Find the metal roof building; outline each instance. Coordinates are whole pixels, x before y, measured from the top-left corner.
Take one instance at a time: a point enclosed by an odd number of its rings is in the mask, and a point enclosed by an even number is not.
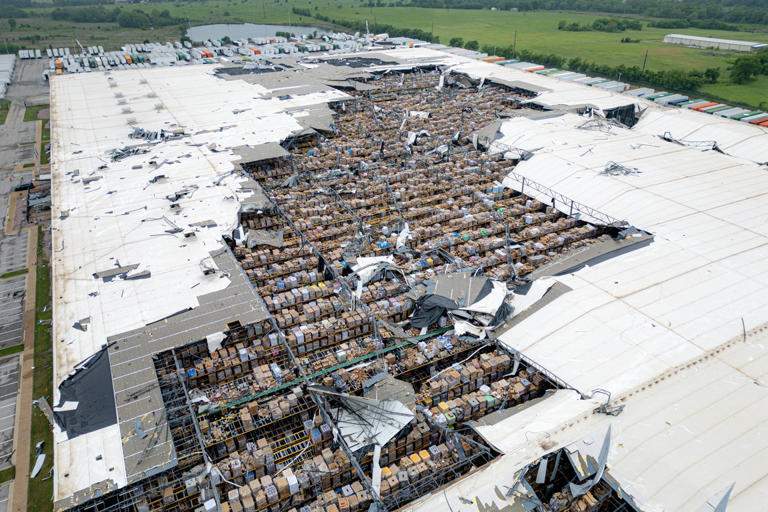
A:
[[[496,452],[496,457],[448,484],[417,496],[402,510],[522,510],[535,497],[515,490],[522,474],[565,455],[575,467],[603,478],[635,511],[701,511],[729,489],[728,512],[752,511],[768,502],[768,481],[763,462],[768,451],[768,256],[768,132],[766,128],[686,109],[671,109],[645,99],[524,71],[524,66],[500,66],[425,48],[404,48],[341,56],[335,65],[296,57],[291,72],[222,79],[210,65],[57,76],[51,82],[54,341],[54,410],[58,415],[78,410],[77,402],[63,400],[61,384],[94,368],[100,353],[109,357],[101,403],[111,405],[87,432],[55,426],[54,501],[61,510],[122,490],[175,466],[179,460],[158,380],[157,354],[201,339],[210,348],[236,320],[244,325],[272,318],[259,293],[223,239],[239,229],[239,213],[271,208],[267,192],[236,169],[248,155],[261,151],[276,159],[288,151],[277,144],[320,129],[332,132],[329,103],[351,99],[351,89],[371,84],[351,81],[418,70],[433,77],[422,89],[439,92],[448,80],[461,80],[461,91],[486,103],[489,83],[525,95],[506,115],[489,119],[487,151],[516,165],[488,194],[514,190],[551,209],[600,229],[623,229],[632,251],[622,244],[594,259],[586,248],[554,261],[511,295],[515,309],[492,342],[534,364],[562,386],[526,404],[500,410],[471,423],[471,428]],[[444,104],[427,104],[406,116],[422,121]],[[401,113],[362,109],[378,121]],[[457,157],[470,175],[477,170],[470,156]],[[203,396],[183,396],[176,414]],[[130,107],[120,99],[130,94]]]
[[[677,34],[667,34],[662,42],[670,44],[683,45],[702,49],[712,48],[722,50],[727,50],[745,52],[757,52],[768,48],[768,44],[755,42],[714,38]]]

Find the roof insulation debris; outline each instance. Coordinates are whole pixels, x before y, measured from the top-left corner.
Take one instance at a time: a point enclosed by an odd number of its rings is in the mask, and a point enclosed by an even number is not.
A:
[[[237,227],[239,206],[253,193],[235,171],[243,146],[262,148],[304,129],[297,119],[308,107],[347,97],[345,93],[330,88],[305,94],[283,93],[280,99],[265,87],[240,80],[221,80],[207,66],[190,66],[177,69],[145,69],[114,73],[92,73],[56,77],[51,83],[53,212],[54,380],[56,390],[53,402],[58,403],[58,386],[74,369],[75,365],[97,352],[110,336],[139,328],[183,310],[198,307],[198,297],[227,288],[230,277],[216,270],[209,253],[222,247],[222,236]],[[56,456],[59,467],[66,466],[68,475],[58,474],[55,498],[62,498],[106,479],[125,486],[126,478],[118,428],[114,425],[67,441],[63,436],[56,436]],[[130,137],[136,124],[148,131],[183,130],[184,137],[144,144]],[[150,271],[149,278],[131,280],[121,278],[129,265],[136,272]],[[109,155],[116,149],[130,147],[129,156],[116,160]],[[91,317],[86,330],[72,328],[76,321]],[[87,465],[79,462],[84,449],[93,455]],[[121,103],[122,95],[131,99],[129,108]]]
[[[768,176],[758,163],[768,161],[765,129],[692,112],[675,112],[645,100],[422,48],[379,51],[349,62],[383,72],[429,65],[482,82],[492,78],[537,93],[533,106],[570,112],[536,120],[517,117],[504,121],[494,133],[493,151],[527,154],[504,184],[556,208],[596,224],[628,223],[655,235],[654,240],[626,254],[555,277],[537,289],[500,339],[512,350],[521,352],[574,389],[561,390],[493,424],[476,427],[486,440],[505,454],[481,470],[405,507],[409,510],[442,510],[465,502],[503,507],[515,501],[503,493],[518,471],[546,454],[613,426],[607,470],[647,510],[695,510],[735,481],[728,510],[753,510],[753,503],[768,503],[768,480],[757,465],[766,456],[766,349],[768,258]],[[200,306],[204,296],[218,301],[234,278],[211,254],[221,255],[222,237],[237,228],[239,211],[268,204],[258,185],[234,172],[247,151],[282,154],[273,143],[327,124],[328,114],[317,106],[349,96],[322,83],[352,77],[328,72],[336,65],[311,64],[302,71],[219,78],[205,65],[54,77],[51,86],[52,123],[54,354],[54,404],[59,402],[58,385],[109,339]],[[122,428],[134,428],[135,438],[144,439],[148,427],[118,410],[120,422],[67,440],[60,430],[55,435],[57,472],[54,499],[125,484],[131,480],[124,461]],[[632,131],[603,120],[601,114],[618,107],[637,111],[641,119]],[[183,136],[146,142],[130,138],[136,125],[146,132],[183,131]],[[608,397],[627,406],[618,417],[593,413]],[[479,312],[490,316],[498,304],[496,288],[487,292],[493,303]],[[720,151],[684,141],[714,140]],[[598,111],[593,119],[573,114],[587,109]],[[555,282],[563,285],[556,294],[545,295]]]

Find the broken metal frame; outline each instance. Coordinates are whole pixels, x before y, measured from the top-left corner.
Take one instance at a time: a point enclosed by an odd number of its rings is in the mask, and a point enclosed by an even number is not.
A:
[[[485,454],[482,452],[475,452],[462,459],[454,462],[447,466],[437,471],[432,471],[414,483],[410,483],[404,487],[384,498],[384,503],[388,505],[389,510],[397,510],[415,499],[425,496],[429,493],[434,491],[449,482],[455,481],[466,475],[465,468],[475,466],[479,468],[490,461],[484,459]]]
[[[277,334],[279,340],[287,352],[292,363],[299,373],[301,379],[307,387],[310,396],[324,420],[327,424],[337,431],[338,435],[337,438],[339,442],[353,466],[356,472],[376,503],[384,507],[384,504],[379,497],[374,491],[371,483],[363,471],[354,455],[344,440],[338,427],[331,419],[327,412],[324,399],[320,398],[315,392],[311,391],[311,385],[304,369],[299,363],[286,339],[284,332],[279,326],[273,315],[269,311],[259,295],[255,294],[257,300],[266,313],[267,319]],[[233,256],[229,247],[225,243],[226,250]],[[247,281],[252,288],[250,280]],[[241,267],[238,271],[243,272]]]
[[[326,194],[331,196],[335,201],[338,204],[353,218],[357,225],[359,233],[363,236],[363,243],[359,250],[358,254],[364,250],[371,242],[370,233],[365,229],[364,222],[346,202],[341,196],[331,185],[325,187]]]
[[[210,457],[208,456],[205,443],[200,429],[197,416],[194,412],[187,387],[184,380],[185,376],[184,368],[178,358],[176,353],[176,349],[172,347],[171,352],[177,371],[176,375],[184,394],[186,404],[193,423],[195,437],[202,453],[203,459],[207,467],[211,462]],[[217,485],[212,483],[213,493],[217,508],[221,509],[221,498],[219,494]]]
[[[520,184],[520,193],[525,194],[526,187],[530,188],[535,191],[548,196],[553,204],[557,201],[569,207],[569,216],[574,216],[574,212],[591,217],[607,225],[624,226],[626,222],[613,217],[598,210],[578,202],[551,189],[531,179],[519,174],[514,171],[510,171],[506,177]]]

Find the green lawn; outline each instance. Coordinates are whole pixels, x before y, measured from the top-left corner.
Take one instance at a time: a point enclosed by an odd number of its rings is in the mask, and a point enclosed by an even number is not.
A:
[[[614,66],[622,64],[642,66],[645,53],[648,49],[647,68],[660,70],[672,68],[689,69],[703,69],[709,67],[726,67],[728,59],[738,54],[718,51],[716,56],[713,52],[663,44],[663,36],[675,30],[644,27],[641,31],[610,33],[594,31],[582,32],[561,31],[556,28],[560,20],[582,24],[590,24],[601,15],[552,12],[506,12],[502,11],[399,8],[374,8],[346,7],[341,9],[335,8],[319,10],[332,19],[367,20],[373,31],[374,21],[399,27],[417,28],[430,32],[434,23],[434,33],[440,37],[440,42],[447,45],[452,37],[478,41],[482,44],[509,46],[514,43],[517,30],[517,49],[526,49],[540,53],[552,53],[569,58],[577,57]],[[713,30],[685,29],[686,34],[734,39],[744,39],[768,42],[768,33],[719,31]],[[620,43],[623,37],[628,37],[640,43]]]
[[[22,344],[0,349],[0,357],[4,357],[24,351],[23,350],[25,345]],[[0,484],[2,480],[0,477]]]
[[[0,472],[0,483],[4,483],[8,481],[13,480],[15,477],[15,466],[11,466],[11,467],[5,469],[1,471]]]
[[[17,28],[4,34],[12,44],[43,47],[47,45],[75,47],[74,40],[78,39],[84,45],[100,44],[110,51],[130,42],[178,40],[188,25],[215,23],[286,23],[325,26],[324,21],[290,13],[294,5],[333,19],[351,21],[368,21],[373,32],[382,24],[433,31],[445,45],[454,37],[477,41],[482,45],[510,47],[516,41],[517,50],[525,49],[538,53],[550,53],[569,58],[576,57],[609,65],[642,66],[647,51],[647,70],[720,68],[721,72],[720,84],[702,86],[701,95],[710,94],[727,101],[759,106],[768,99],[763,78],[745,86],[728,82],[728,64],[739,53],[691,49],[662,43],[664,35],[673,32],[723,38],[768,42],[768,31],[763,27],[745,26],[743,32],[696,29],[660,29],[646,27],[649,20],[640,18],[644,30],[609,33],[595,31],[581,32],[559,31],[557,27],[560,20],[590,25],[597,18],[618,16],[564,12],[519,12],[478,10],[428,9],[404,7],[364,7],[356,0],[295,0],[290,2],[247,0],[202,0],[195,2],[160,2],[122,7],[126,9],[140,8],[146,12],[166,9],[174,16],[185,20],[181,25],[151,29],[135,29],[121,28],[115,23],[78,23],[54,21],[47,17],[52,8],[26,9],[36,17],[19,20]],[[28,44],[20,37],[42,36],[41,42]],[[625,36],[640,42],[620,43]]]
[[[757,79],[746,84],[741,85],[725,82],[719,82],[715,84],[707,84],[702,87],[699,92],[704,98],[708,95],[718,98],[725,99],[729,101],[747,103],[764,110],[768,110],[768,76],[762,76]]]
[[[26,107],[23,121],[27,122],[39,120],[37,116],[39,111],[49,108],[49,105],[40,105],[38,106],[32,106]]]
[[[38,244],[37,253],[38,261],[36,285],[36,301],[34,355],[33,400],[43,396],[52,404],[52,351],[50,325],[52,314],[50,303],[51,283],[50,268],[42,249],[42,230],[38,227]],[[37,478],[29,480],[28,504],[27,509],[42,512],[52,510],[53,478],[45,479],[53,466],[53,440],[51,426],[47,419],[36,406],[32,408],[30,469],[35,465],[35,446],[39,441],[44,440],[43,452],[47,455],[45,462]],[[41,319],[44,323],[40,324]]]
[[[26,274],[28,270],[25,268],[5,273],[1,275],[0,274],[0,279],[8,278],[20,275]]]
[[[10,107],[11,102],[8,100],[0,99],[0,125],[4,124],[8,114]]]

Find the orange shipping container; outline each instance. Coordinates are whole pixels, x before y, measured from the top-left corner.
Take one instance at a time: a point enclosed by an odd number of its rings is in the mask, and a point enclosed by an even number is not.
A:
[[[547,69],[546,67],[542,66],[533,68],[529,69],[527,69],[524,71],[530,72],[534,72]]]
[[[498,62],[503,61],[506,59],[503,57],[494,56],[492,57],[488,57],[484,59],[483,60],[483,61],[491,63],[495,63]]]
[[[765,117],[757,119],[750,121],[750,124],[760,125],[761,124],[764,122],[768,121],[768,117]]]
[[[760,123],[759,122],[759,126],[768,127],[768,120],[766,120]]]
[[[718,104],[715,102],[709,102],[704,104],[693,107],[692,110],[700,111],[705,108],[707,108]]]
[[[125,57],[126,62],[130,64],[131,62],[132,64],[132,60],[130,56],[128,55],[123,56]]]
[[[61,75],[62,73],[62,69],[56,69],[56,75]]]

